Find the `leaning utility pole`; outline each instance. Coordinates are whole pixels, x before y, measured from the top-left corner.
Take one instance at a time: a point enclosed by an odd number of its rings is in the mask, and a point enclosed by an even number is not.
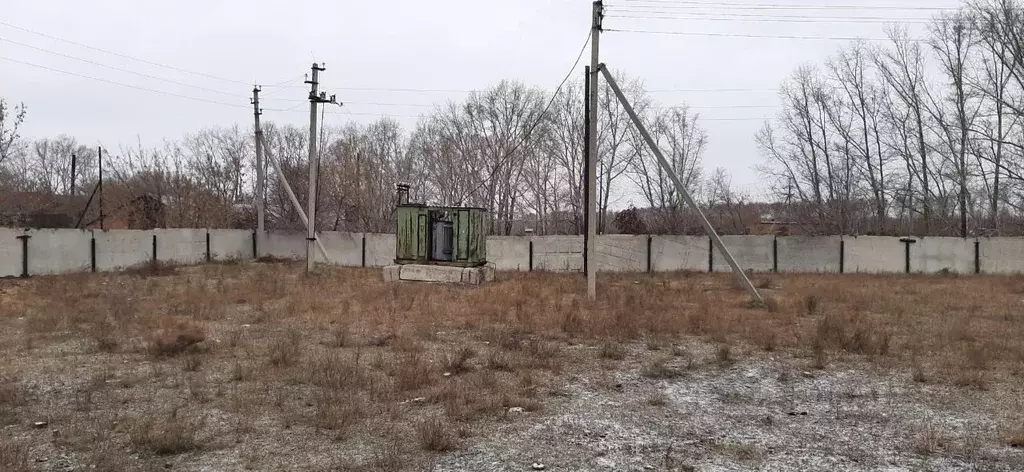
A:
[[[265,232],[265,169],[263,156],[262,133],[260,118],[262,112],[259,106],[259,93],[262,89],[258,86],[254,86],[253,91],[253,97],[251,101],[254,111],[254,118],[256,173],[256,191],[257,229],[259,235]]]
[[[306,253],[307,263],[307,272],[314,271],[316,238],[316,198],[319,162],[317,151],[317,108],[320,103],[336,103],[335,96],[327,98],[325,92],[318,92],[318,78],[319,72],[324,71],[325,68],[313,62],[311,69],[311,79],[304,82],[311,85],[311,90],[309,95],[310,109],[309,156],[309,188],[307,238],[307,249]]]
[[[763,304],[764,300],[742,269],[735,260],[708,219],[693,199],[655,142],[612,76],[602,63],[601,71],[613,92],[620,102],[651,151],[657,158],[660,165],[672,181],[677,191],[693,211],[699,215],[701,223],[707,234],[712,240],[715,246],[730,265],[734,275],[744,286],[753,299]]]
[[[592,300],[596,299],[596,276],[597,268],[595,263],[597,222],[596,212],[597,206],[597,187],[596,183],[597,163],[599,154],[597,145],[598,123],[599,49],[599,42],[603,12],[603,0],[595,0],[593,4],[591,42],[592,52],[589,82],[589,131],[587,167],[587,235],[585,253],[587,273],[588,297]]]

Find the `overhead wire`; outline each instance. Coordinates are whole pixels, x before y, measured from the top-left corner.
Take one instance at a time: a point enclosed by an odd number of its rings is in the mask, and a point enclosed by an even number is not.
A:
[[[226,92],[221,90],[204,87],[144,73],[98,62],[74,56],[16,41],[0,37],[0,42],[7,42],[22,47],[93,65],[150,79],[169,83],[181,86],[193,88],[198,90],[230,96],[236,98],[244,97],[236,93]]]
[[[545,117],[557,98],[559,93],[575,71],[581,60],[591,40],[591,33],[588,29],[586,39],[581,48],[575,61],[561,82],[556,88],[552,94],[550,99],[540,114],[537,119],[521,138],[502,158],[498,160],[498,163],[490,173],[487,179],[483,180],[469,192],[458,200],[458,204],[461,205],[463,201],[471,196],[483,186],[488,181],[492,180],[498,170],[504,165],[504,161],[508,160],[529,138]]]
[[[0,20],[0,25],[21,31],[84,48],[95,51],[151,65],[189,74],[222,81],[250,85],[248,82],[216,76],[215,75],[194,71],[157,62],[96,47],[40,32],[8,23]]]
[[[753,21],[764,22],[791,23],[812,23],[823,24],[827,23],[848,24],[873,24],[886,23],[925,24],[931,22],[931,19],[917,18],[858,17],[833,17],[786,15],[775,15],[769,16],[753,14],[746,15],[742,14],[711,14],[687,13],[688,16],[678,15],[669,13],[641,12],[626,11],[625,14],[611,13],[607,14],[605,18],[636,20],[708,21],[735,22]]]
[[[734,33],[666,31],[633,29],[606,28],[602,31],[609,32],[683,36],[706,37],[741,38],[752,39],[776,39],[799,40],[826,41],[863,41],[882,42],[889,41],[891,39],[848,36],[816,36],[780,35]],[[925,40],[917,39],[908,39],[908,41],[915,42],[925,42]]]
[[[96,77],[63,70],[37,64],[19,60],[4,56],[0,56],[0,59],[29,66],[64,74],[106,83],[123,87],[185,99],[233,107],[248,108],[248,106],[207,99],[154,89],[146,87],[138,86]]]
[[[958,7],[913,6],[893,5],[836,4],[816,5],[785,4],[777,3],[749,3],[727,2],[706,2],[682,0],[616,0],[616,2],[605,6],[615,7],[619,6],[631,8],[662,8],[685,9],[713,8],[734,9],[769,10],[775,9],[782,10],[883,10],[922,11],[956,11]],[[621,6],[617,2],[622,2]]]

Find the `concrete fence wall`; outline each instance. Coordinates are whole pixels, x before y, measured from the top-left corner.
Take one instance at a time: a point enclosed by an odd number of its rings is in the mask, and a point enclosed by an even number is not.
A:
[[[774,270],[774,236],[733,236],[722,236],[723,243],[743,270],[751,270],[757,272],[768,272]],[[714,247],[712,259],[712,269],[716,272],[731,272],[732,270],[724,256]]]
[[[254,251],[255,247],[255,232],[247,230],[230,230],[210,229],[208,233],[210,244],[210,259],[213,261],[223,261],[238,260],[240,261],[251,260],[255,257]]]
[[[656,272],[682,271],[707,272],[710,266],[710,239],[702,236],[685,236],[665,235],[665,236],[651,236],[651,252],[652,270]]]
[[[194,264],[206,261],[247,260],[264,257],[297,260],[305,258],[306,242],[305,233],[272,231],[259,234],[245,230],[176,229],[91,231],[67,229],[26,229],[0,228],[0,277],[98,271],[116,271],[155,261],[173,264]],[[724,236],[724,242],[743,269],[757,272],[816,273],[934,273],[943,272],[1001,274],[1024,273],[1024,238],[910,238],[863,236],[784,237],[762,236]],[[595,241],[597,270],[606,272],[731,271],[723,255],[712,246],[709,238],[700,236],[603,235]],[[581,271],[583,267],[584,238],[577,236],[488,237],[488,260],[499,270],[528,271]],[[320,236],[328,257],[317,251],[317,261],[346,266],[382,267],[393,262],[396,241],[393,234],[325,232]]]

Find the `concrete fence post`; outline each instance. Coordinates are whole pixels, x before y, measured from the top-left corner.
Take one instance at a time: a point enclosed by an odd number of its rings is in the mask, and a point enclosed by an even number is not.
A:
[[[31,236],[29,235],[20,235],[16,237],[21,241],[22,252],[22,256],[21,260],[22,264],[21,274],[20,277],[25,278],[29,277],[29,256],[28,241]]]

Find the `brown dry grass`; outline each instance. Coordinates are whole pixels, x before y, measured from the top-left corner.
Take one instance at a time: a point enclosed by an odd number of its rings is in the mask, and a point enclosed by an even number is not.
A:
[[[833,363],[866,362],[926,381],[980,390],[1024,372],[1024,319],[1014,309],[1024,288],[1024,278],[833,275],[775,275],[761,279],[770,309],[748,307],[745,293],[735,287],[728,274],[602,275],[598,302],[585,301],[584,279],[570,274],[502,274],[498,282],[478,288],[382,283],[378,270],[330,269],[308,277],[294,264],[235,264],[170,269],[151,268],[128,275],[83,275],[0,282],[0,354],[13,361],[0,370],[0,423],[20,424],[42,417],[63,425],[59,446],[79,453],[97,467],[146,470],[167,456],[233,447],[255,438],[272,441],[297,435],[307,443],[348,441],[371,446],[365,470],[400,470],[416,450],[441,451],[457,448],[476,425],[513,420],[509,408],[538,413],[557,401],[564,374],[601,365],[631,364],[635,355],[642,375],[656,379],[675,379],[705,363],[678,342],[689,337],[701,337],[719,346],[706,362],[724,367],[764,350],[795,354],[804,367],[829,368]],[[45,396],[27,403],[23,385],[44,381],[55,372],[75,380],[73,389],[39,389]],[[0,443],[0,457],[9,462],[20,462],[22,446]],[[82,360],[70,365],[60,363],[67,352]],[[663,405],[666,399],[652,395],[650,405]],[[922,451],[932,443],[922,434]],[[648,349],[626,349],[637,342]]]

